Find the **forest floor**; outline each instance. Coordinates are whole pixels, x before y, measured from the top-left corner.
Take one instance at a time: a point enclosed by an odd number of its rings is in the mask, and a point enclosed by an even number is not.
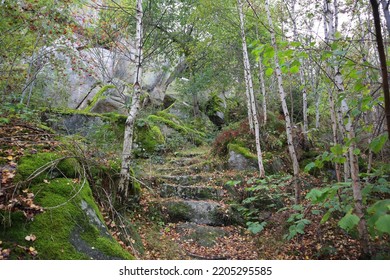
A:
[[[152,232],[153,225],[148,220],[140,229],[146,251],[141,258],[146,259],[264,259],[298,259],[302,260],[309,259],[359,259],[361,250],[359,241],[337,226],[337,220],[330,219],[325,224],[320,224],[321,216],[312,214],[313,206],[307,201],[303,200],[305,218],[312,222],[305,227],[304,234],[299,234],[290,240],[286,240],[285,236],[288,232],[289,223],[287,221],[291,215],[292,195],[284,200],[287,210],[271,212],[266,211],[267,219],[267,226],[259,234],[252,234],[241,224],[229,224],[216,227],[212,225],[202,225],[210,230],[204,234],[212,234],[212,228],[222,228],[227,231],[221,236],[215,238],[211,245],[204,246],[200,238],[196,236],[194,227],[182,225],[193,225],[190,218],[177,222],[164,222]],[[151,164],[144,175],[155,184],[164,184],[163,176],[185,176],[202,177],[206,179],[195,184],[197,186],[211,186],[218,189],[224,189],[224,185],[227,181],[238,180],[246,181],[257,177],[255,172],[249,172],[222,170],[196,170],[196,166],[213,158],[209,149],[202,147],[195,157],[188,158],[185,154],[190,154],[195,152],[182,151],[165,159],[164,163]],[[167,199],[149,193],[142,196],[141,205],[145,206],[136,217],[143,217],[147,208],[158,200]],[[302,186],[321,187],[322,181],[309,175],[302,175],[301,180]],[[285,182],[279,185],[279,191],[286,194],[291,193],[291,180],[286,177]],[[227,207],[226,189],[225,194],[220,198],[219,202]],[[383,243],[375,245],[382,247]],[[183,227],[187,229],[183,233]]]
[[[317,209],[304,199],[302,203],[306,219],[311,223],[305,226],[304,234],[299,234],[290,240],[286,240],[285,236],[288,231],[288,220],[292,213],[292,199],[287,198],[284,205],[286,210],[267,213],[267,226],[258,234],[251,234],[242,223],[228,222],[224,219],[219,223],[207,220],[205,224],[203,218],[190,218],[185,211],[189,209],[184,206],[184,212],[176,213],[176,218],[172,219],[173,213],[166,210],[178,199],[190,200],[195,204],[202,200],[210,205],[217,205],[222,209],[228,209],[228,201],[224,187],[226,181],[239,179],[246,181],[256,177],[256,172],[242,172],[225,170],[213,164],[214,158],[207,146],[193,151],[181,151],[165,157],[160,162],[144,161],[142,168],[142,180],[151,186],[143,189],[138,208],[133,211],[129,217],[136,226],[141,237],[144,249],[142,253],[132,251],[140,259],[301,259],[360,259],[360,245],[357,239],[337,226],[337,221],[331,218],[326,223],[320,224],[321,216],[311,214]],[[18,159],[24,155],[36,153],[38,148],[41,151],[50,151],[61,145],[50,133],[27,122],[19,121],[0,125],[1,186],[0,191],[0,210],[23,211],[27,217],[38,214],[30,211],[35,202],[23,193],[17,193],[13,180],[16,172]],[[176,195],[161,195],[161,187],[166,185],[175,186],[179,185],[190,188],[197,186],[211,191],[220,190],[218,197],[208,196],[204,198],[191,197],[191,193],[184,198]],[[389,239],[372,240],[373,249],[390,256]],[[303,186],[318,187],[323,186],[323,181],[308,175],[302,175],[301,181]],[[285,181],[278,186],[281,193],[291,194],[291,182],[287,176]],[[7,258],[10,249],[2,249],[0,253],[0,259]],[[187,178],[188,182],[168,182],[178,177]],[[159,211],[163,212],[165,218],[161,219]],[[191,181],[191,178],[201,178],[197,181]],[[211,239],[203,238],[208,235]],[[131,252],[132,247],[127,247]]]

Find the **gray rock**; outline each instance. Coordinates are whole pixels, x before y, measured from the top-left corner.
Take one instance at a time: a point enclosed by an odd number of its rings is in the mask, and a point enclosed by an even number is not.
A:
[[[199,186],[180,186],[167,184],[163,184],[160,191],[160,195],[163,197],[178,197],[184,199],[195,199],[193,200],[211,199],[218,200],[222,198],[224,191],[215,187]]]
[[[54,114],[54,115],[47,113],[42,113],[42,121],[46,122],[48,126],[61,133],[71,135],[75,134],[79,134],[83,136],[89,135],[91,133],[95,131],[96,127],[102,126],[104,123],[101,118],[97,116],[93,116],[82,114]]]
[[[229,169],[236,170],[242,170],[255,169],[254,161],[246,158],[242,155],[234,151],[230,151],[229,154],[228,165]]]
[[[194,223],[198,224],[211,225],[222,225],[222,221],[217,218],[218,215],[216,215],[221,205],[218,202],[212,201],[182,200],[176,200],[172,201],[166,201],[165,205],[170,222],[174,222],[185,221]]]
[[[103,85],[113,84],[116,88],[107,92],[105,98],[99,100],[92,112],[108,112],[115,111],[121,113],[127,113],[127,109],[124,105],[129,102],[132,88],[128,85],[130,81],[134,81],[136,68],[134,61],[135,48],[131,42],[127,40],[124,44],[129,53],[123,54],[115,50],[110,50],[98,47],[79,50],[69,42],[57,42],[53,46],[44,48],[42,52],[49,52],[53,54],[54,59],[47,59],[43,63],[42,69],[37,76],[36,91],[43,91],[44,98],[53,106],[67,106],[73,109],[82,109],[86,107]],[[148,92],[150,100],[154,103],[161,104],[164,100],[166,89],[174,80],[171,76],[176,70],[177,67],[172,67],[165,61],[155,61],[144,64],[143,85],[143,89]],[[57,63],[62,64],[60,72],[53,70],[58,68]],[[63,51],[65,45],[67,45],[67,50]]]
[[[183,234],[182,239],[185,241],[190,241],[195,242],[201,246],[208,247],[213,247],[216,243],[217,239],[230,235],[230,233],[223,228],[205,225],[200,225],[192,223],[182,223],[184,224],[179,224],[177,228],[179,233]]]

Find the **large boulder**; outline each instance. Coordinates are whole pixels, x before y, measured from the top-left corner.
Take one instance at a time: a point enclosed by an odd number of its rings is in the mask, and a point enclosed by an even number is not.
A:
[[[110,235],[98,207],[93,198],[92,191],[86,178],[81,178],[77,169],[82,169],[73,158],[71,162],[64,162],[72,158],[61,159],[61,155],[52,153],[39,153],[34,155],[24,157],[20,160],[15,178],[21,186],[25,187],[23,192],[27,198],[25,202],[28,207],[24,207],[23,211],[16,211],[9,213],[0,210],[0,215],[9,218],[0,220],[0,225],[3,229],[0,233],[0,239],[5,247],[11,248],[11,258],[13,253],[20,257],[15,248],[30,248],[26,258],[49,259],[65,260],[76,259],[133,259],[132,255],[121,247],[119,243]],[[31,177],[32,173],[36,175],[33,181]],[[40,170],[39,177],[36,170]],[[25,185],[27,180],[30,185]]]
[[[46,101],[55,106],[66,106],[72,109],[84,109],[94,102],[94,106],[90,111],[98,113],[116,111],[124,114],[128,110],[125,105],[129,103],[132,88],[131,84],[135,79],[136,66],[134,60],[135,47],[129,40],[123,42],[127,53],[101,47],[83,48],[66,42],[66,53],[64,50],[64,42],[58,43],[51,47],[46,48],[42,51],[52,53],[53,57],[43,62],[35,84],[36,92],[43,92],[43,97]],[[177,74],[177,67],[172,67],[166,60],[148,62],[143,65],[143,78],[142,83],[143,89],[147,92],[152,103],[161,104],[164,100],[166,89],[173,80],[173,75]],[[108,90],[95,102],[94,97],[107,85],[114,86]]]

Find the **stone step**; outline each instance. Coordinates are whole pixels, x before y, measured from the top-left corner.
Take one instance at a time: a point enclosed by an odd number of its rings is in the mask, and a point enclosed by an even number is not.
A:
[[[174,158],[166,163],[172,166],[179,167],[185,167],[198,164],[202,162],[202,159],[196,158]]]
[[[164,175],[157,177],[164,183],[179,185],[186,186],[197,184],[201,182],[205,183],[211,180],[211,176],[201,175],[197,174],[195,175]]]
[[[162,203],[164,208],[167,215],[167,222],[177,223],[178,222],[191,222],[197,224],[220,226],[224,225],[222,218],[221,220],[222,205],[219,203],[214,201],[184,200],[166,200]]]
[[[163,184],[160,188],[160,196],[166,198],[172,197],[176,197],[184,199],[199,200],[221,200],[224,194],[224,190],[222,188],[207,186],[199,186],[195,185],[189,186],[174,185],[168,184]]]
[[[185,242],[194,242],[203,247],[213,247],[217,242],[218,238],[222,238],[228,236],[232,233],[224,227],[218,226],[201,225],[193,223],[179,223],[176,227],[176,231],[181,235],[180,239]]]

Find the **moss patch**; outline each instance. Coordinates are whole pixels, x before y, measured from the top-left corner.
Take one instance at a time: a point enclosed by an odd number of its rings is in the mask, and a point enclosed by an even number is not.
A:
[[[102,87],[89,102],[88,106],[82,111],[87,112],[88,112],[95,106],[97,102],[104,99],[104,94],[108,89],[115,88],[115,86],[113,85],[106,85]]]
[[[149,154],[157,151],[160,145],[162,145],[165,143],[165,139],[159,127],[142,119],[137,121],[136,138],[135,142],[138,144],[137,155],[141,155],[145,153]]]
[[[172,114],[168,113],[164,110],[165,111],[160,111],[153,115],[149,115],[147,119],[152,122],[157,124],[158,123],[162,123],[175,130],[184,136],[189,140],[193,141],[196,145],[200,145],[204,143],[204,139],[206,136],[206,134],[202,132],[196,130],[185,124]]]
[[[105,228],[102,217],[93,199],[91,190],[87,182],[77,183],[70,179],[64,178],[57,178],[46,183],[36,184],[29,189],[35,194],[35,203],[42,206],[46,209],[44,213],[35,216],[33,221],[27,222],[21,213],[16,213],[12,215],[10,228],[5,222],[3,225],[5,230],[0,232],[1,239],[27,246],[33,246],[38,252],[37,258],[42,259],[131,259],[134,258],[126,251],[110,236]],[[24,237],[29,234],[33,234],[37,237],[33,244],[26,244]],[[89,211],[86,211],[82,204],[83,200],[88,205]],[[95,221],[91,221],[91,212],[94,213]]]
[[[242,155],[243,156],[248,159],[257,161],[257,155],[253,154],[250,150],[245,147],[242,146],[238,144],[233,143],[229,143],[228,145],[228,149],[229,151],[233,151],[237,153]]]
[[[192,209],[189,205],[183,202],[173,201],[172,202],[168,202],[166,205],[166,210],[167,214],[169,217],[169,221],[172,222],[186,221],[190,220],[191,215],[190,213]]]
[[[39,153],[34,155],[30,155],[22,158],[18,164],[16,180],[21,181],[28,179],[30,175],[45,167],[48,167],[40,175],[33,180],[34,183],[41,182],[45,179],[49,179],[61,177],[76,178],[79,174],[80,166],[76,159],[72,158],[67,158],[57,153]]]

